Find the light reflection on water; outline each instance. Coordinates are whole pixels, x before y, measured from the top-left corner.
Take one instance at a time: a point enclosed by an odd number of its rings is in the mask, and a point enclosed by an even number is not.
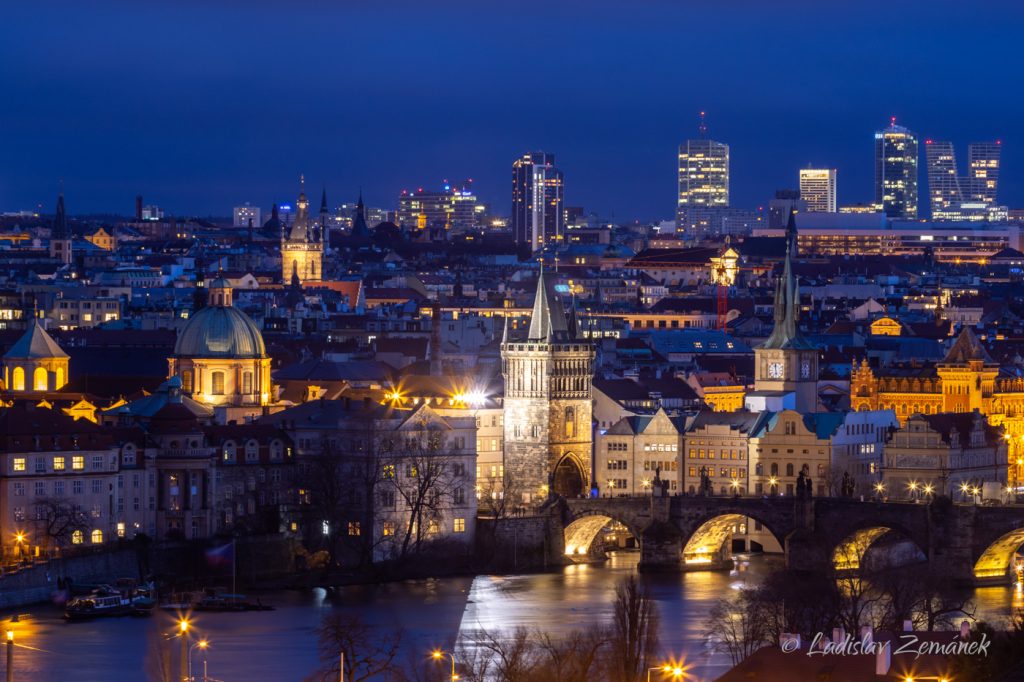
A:
[[[636,570],[638,554],[625,552],[601,564],[569,566],[553,573],[410,581],[342,588],[337,600],[327,600],[322,590],[259,595],[264,603],[276,605],[276,611],[239,614],[195,613],[196,632],[212,641],[208,657],[210,675],[231,682],[243,680],[301,680],[318,667],[315,627],[332,607],[359,613],[369,624],[406,630],[406,641],[398,661],[420,661],[433,647],[464,647],[479,629],[506,634],[521,626],[558,635],[610,622],[615,586],[620,579]],[[174,627],[170,616],[162,613],[150,619],[116,618],[83,623],[64,623],[57,608],[44,606],[18,610],[30,616],[17,625],[18,642],[44,651],[16,649],[17,680],[96,682],[136,682],[147,678],[147,659],[160,634]],[[741,571],[643,575],[659,607],[662,652],[666,657],[684,654],[704,682],[727,670],[729,661],[721,654],[710,655],[704,645],[703,631],[708,612],[715,601],[744,586],[755,584],[780,561],[755,557]],[[978,618],[1000,624],[1024,604],[1024,596],[1009,586],[977,588],[974,593]]]

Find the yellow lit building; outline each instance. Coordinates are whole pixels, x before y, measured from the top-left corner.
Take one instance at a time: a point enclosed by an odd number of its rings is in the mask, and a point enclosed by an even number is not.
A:
[[[4,385],[7,390],[16,393],[58,391],[68,382],[69,357],[42,327],[37,319],[33,319],[29,329],[3,356],[3,372]]]
[[[116,238],[101,226],[96,232],[85,236],[86,240],[99,248],[108,251],[113,251],[116,247]]]
[[[205,405],[249,408],[267,406],[271,401],[270,359],[267,354],[261,332],[251,318],[232,305],[232,289],[226,280],[218,278],[209,286],[209,305],[193,315],[178,335],[173,357],[169,359],[169,375],[180,379],[183,393]]]
[[[872,370],[865,361],[854,367],[851,377],[851,407],[856,410],[893,409],[902,425],[914,414],[967,413],[977,409],[994,426],[1002,426],[1012,443],[1018,445],[1009,452],[1011,458],[1024,457],[1024,378],[999,378],[999,366],[990,356],[969,328],[964,328],[945,358],[933,368],[895,368],[882,373]]]
[[[322,280],[323,250],[323,240],[320,228],[309,219],[309,203],[304,191],[304,178],[300,178],[300,192],[296,205],[296,214],[287,235],[283,235],[281,245],[282,273],[282,282],[289,282],[297,278],[299,283],[316,282]]]
[[[902,326],[899,321],[889,317],[882,317],[872,322],[870,326],[871,334],[877,336],[900,336],[902,332]]]

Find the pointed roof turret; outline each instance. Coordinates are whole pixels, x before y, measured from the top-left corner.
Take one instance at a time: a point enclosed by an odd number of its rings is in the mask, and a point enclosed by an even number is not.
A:
[[[940,364],[951,365],[965,365],[973,361],[980,361],[986,364],[995,364],[995,362],[981,343],[970,327],[965,326]]]
[[[55,217],[51,234],[51,240],[65,240],[70,239],[70,235],[68,229],[66,217],[64,196],[62,191],[58,197],[56,208]]]
[[[32,324],[21,338],[4,354],[3,359],[17,359],[21,360],[28,359],[65,358],[69,357],[39,323],[38,318],[33,318]]]
[[[300,192],[296,204],[296,211],[294,220],[291,226],[288,238],[291,241],[307,241],[309,237],[309,203],[304,191],[304,176],[300,174]]]
[[[782,276],[777,279],[773,311],[775,324],[770,336],[761,347],[767,349],[813,348],[814,346],[800,333],[798,324],[800,308],[798,282],[793,271],[792,256],[797,244],[796,238],[795,213],[791,211],[787,234],[787,244]]]
[[[537,287],[528,334],[528,341],[544,341],[567,340],[569,336],[569,331],[563,306],[555,294],[549,282],[545,276],[542,262],[537,283]]]
[[[351,236],[362,239],[370,237],[370,230],[367,223],[365,215],[365,208],[362,193],[360,188],[359,197],[357,202],[356,213],[353,219]]]

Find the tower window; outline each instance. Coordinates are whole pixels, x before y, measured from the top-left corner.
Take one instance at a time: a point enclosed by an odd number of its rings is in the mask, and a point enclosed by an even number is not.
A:
[[[212,372],[211,378],[212,388],[211,393],[214,395],[224,395],[225,387],[225,381],[224,372],[220,371]]]
[[[565,437],[571,438],[575,436],[575,415],[573,407],[567,407],[565,410]]]
[[[242,394],[249,394],[252,392],[253,376],[253,372],[243,372],[242,379]]]
[[[183,391],[190,393],[193,391],[193,370],[184,370],[181,375],[182,387]]]

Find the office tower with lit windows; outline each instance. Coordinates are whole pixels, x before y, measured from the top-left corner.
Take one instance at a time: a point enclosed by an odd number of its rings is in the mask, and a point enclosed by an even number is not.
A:
[[[700,112],[699,139],[690,139],[679,146],[678,159],[677,231],[688,232],[696,221],[691,218],[690,213],[706,209],[725,208],[729,206],[729,145],[706,138],[707,128],[704,121],[704,112]]]
[[[446,180],[439,191],[420,188],[415,191],[403,190],[399,197],[398,224],[408,228],[418,229],[468,230],[477,229],[485,206],[479,202],[472,188],[472,179],[465,181],[461,187],[454,186]]]
[[[915,134],[906,128],[897,125],[893,116],[890,126],[883,130],[875,133],[875,203],[882,205],[884,213],[891,218],[908,219],[916,219],[918,208],[918,143]]]
[[[944,141],[926,140],[927,171],[932,219],[936,221],[983,221],[998,222],[1006,219],[1006,208],[996,205],[996,194],[998,182],[1001,146],[1000,142],[973,143],[968,146],[968,175],[959,177],[953,143]]]
[[[512,209],[512,232],[517,245],[529,244],[531,251],[535,251],[544,245],[562,240],[564,236],[564,176],[554,165],[554,155],[543,152],[528,152],[513,163]]]
[[[926,158],[931,214],[933,220],[941,220],[948,219],[960,206],[963,201],[963,197],[957,173],[954,148],[951,142],[936,141],[928,139],[926,143]]]
[[[261,209],[257,207],[253,207],[247,203],[243,206],[238,206],[233,208],[233,227],[247,227],[250,223],[256,226],[262,225],[261,216]]]
[[[808,168],[799,170],[799,179],[800,197],[806,204],[806,210],[810,212],[822,212],[835,213],[837,209],[837,169],[822,169]]]
[[[971,201],[983,202],[988,206],[995,206],[1000,166],[1001,150],[1001,141],[997,140],[993,142],[972,143],[968,147],[968,182],[966,188]]]

